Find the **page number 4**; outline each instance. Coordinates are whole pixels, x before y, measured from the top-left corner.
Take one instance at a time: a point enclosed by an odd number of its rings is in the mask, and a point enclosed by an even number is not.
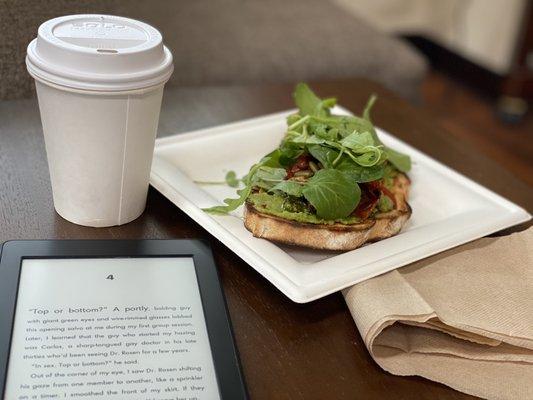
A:
[[[114,275],[110,274],[112,275],[109,275],[105,278],[108,280],[114,280],[114,278],[115,280]]]

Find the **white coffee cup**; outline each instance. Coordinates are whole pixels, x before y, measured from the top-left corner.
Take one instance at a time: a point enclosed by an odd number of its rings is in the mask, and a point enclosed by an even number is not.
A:
[[[26,61],[28,71],[35,80],[48,160],[55,209],[63,218],[80,225],[99,227],[126,224],[141,215],[145,207],[151,165],[164,85],[171,76],[173,69],[171,52],[163,45],[161,34],[154,28],[142,22],[126,18],[104,15],[71,15],[48,20],[39,27],[38,36],[28,46]]]

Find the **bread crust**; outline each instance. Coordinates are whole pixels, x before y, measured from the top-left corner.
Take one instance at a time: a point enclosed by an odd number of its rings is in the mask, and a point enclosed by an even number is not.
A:
[[[410,179],[404,174],[400,174],[395,178],[391,192],[395,198],[395,208],[389,212],[377,214],[373,217],[356,224],[322,224],[302,223],[259,212],[253,205],[246,203],[244,214],[244,225],[254,236],[285,244],[300,246],[322,250],[346,251],[355,249],[366,243],[378,241],[396,235],[400,231],[412,214],[411,208],[407,202],[410,185]]]

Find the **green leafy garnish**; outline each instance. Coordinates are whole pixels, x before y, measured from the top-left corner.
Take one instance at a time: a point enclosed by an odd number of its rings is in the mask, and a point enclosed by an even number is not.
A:
[[[204,209],[204,211],[216,214],[226,214],[236,209],[245,202],[246,198],[250,195],[252,187],[247,185],[244,189],[237,190],[238,198],[234,199],[230,198],[227,198],[223,201],[227,204],[224,206],[216,206]]]
[[[411,168],[411,160],[409,156],[399,152],[390,148],[385,148],[385,154],[387,155],[387,159],[401,172],[408,172]]]
[[[411,160],[409,156],[405,154],[399,152],[388,147],[384,147],[384,152],[387,158],[399,171],[404,172],[408,172],[411,168]],[[371,124],[370,111],[377,99],[376,95],[372,95],[364,109],[363,118]],[[373,126],[371,132],[373,137],[376,144],[382,144]]]
[[[228,171],[228,172],[225,177],[225,180],[228,186],[233,187],[238,187],[240,182],[240,180],[238,179],[236,174],[235,171]]]
[[[309,86],[303,83],[299,83],[296,87],[294,94],[294,99],[296,104],[299,109],[302,116],[329,116],[329,109],[336,104],[336,99],[330,98],[322,100],[313,93]]]
[[[384,145],[379,138],[370,118],[370,112],[377,98],[372,96],[365,107],[361,117],[336,115],[331,112],[337,101],[333,98],[320,99],[306,84],[300,83],[295,88],[294,99],[299,111],[287,117],[287,131],[279,147],[262,158],[240,181],[232,170],[226,174],[226,184],[237,188],[241,182],[245,186],[237,191],[238,199],[224,199],[225,205],[212,207],[205,210],[214,213],[229,213],[247,201],[264,212],[294,220],[313,223],[333,223],[337,221],[351,224],[359,220],[353,215],[361,197],[360,183],[379,181],[390,189],[397,174],[411,169],[410,157]],[[393,208],[393,201],[382,194],[377,206],[380,211],[385,212]]]
[[[361,193],[358,185],[342,172],[334,169],[326,170],[324,169],[317,172],[314,176],[310,178],[302,193],[309,202],[316,210],[318,216],[324,219],[333,220],[347,217],[355,208],[359,202]]]
[[[261,165],[254,174],[251,178],[251,182],[252,186],[254,186],[265,189],[269,189],[274,186],[278,183],[284,180],[287,174],[285,168],[277,168]]]
[[[274,186],[269,190],[272,192],[282,192],[288,195],[298,197],[302,196],[302,192],[304,187],[304,185],[298,182],[293,181],[289,180],[285,180],[280,182]]]
[[[341,155],[339,151],[329,148],[320,146],[309,146],[309,151],[313,157],[320,161],[325,169],[329,169],[334,168],[348,174],[355,181],[359,183],[374,181],[382,178],[384,173],[382,165],[376,165],[369,167],[363,167],[356,163],[348,157],[338,157]]]

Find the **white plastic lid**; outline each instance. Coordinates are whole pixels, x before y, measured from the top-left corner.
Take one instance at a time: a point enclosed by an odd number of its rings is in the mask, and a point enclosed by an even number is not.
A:
[[[172,54],[163,44],[160,32],[148,24],[128,18],[106,15],[71,15],[52,19],[42,24],[38,30],[38,36],[28,45],[26,62],[29,73],[36,79],[75,89],[105,91],[118,91],[139,89],[164,83],[169,79],[173,71]]]

